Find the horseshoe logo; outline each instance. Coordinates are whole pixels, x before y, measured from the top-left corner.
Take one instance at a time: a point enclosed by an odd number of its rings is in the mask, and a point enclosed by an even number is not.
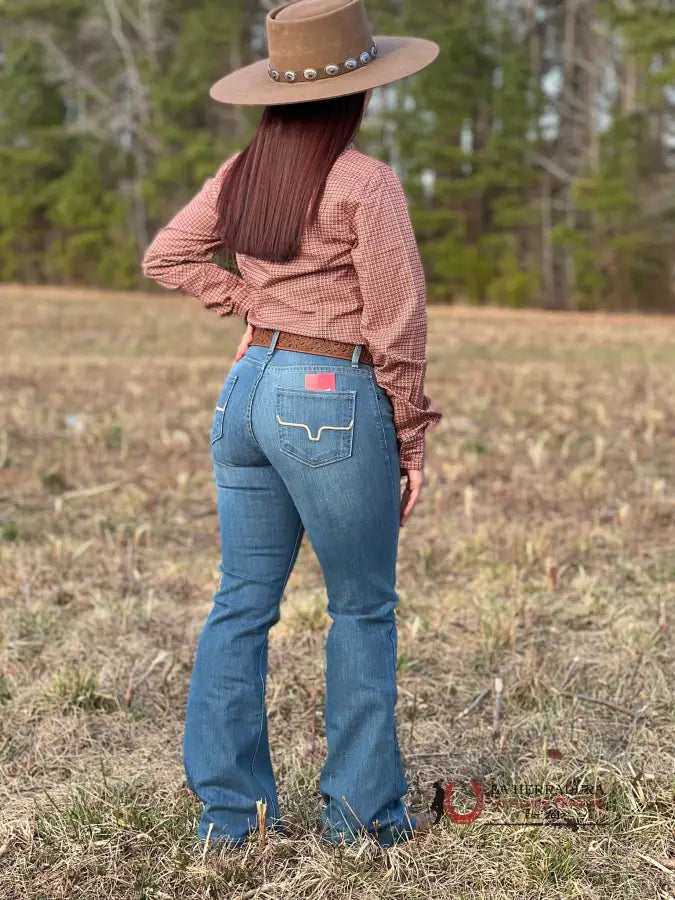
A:
[[[473,780],[471,784],[476,796],[476,802],[474,808],[471,812],[465,814],[459,813],[455,810],[452,804],[451,795],[456,782],[452,782],[447,785],[445,791],[445,797],[443,809],[453,823],[460,824],[469,824],[475,822],[482,812],[484,807],[484,794],[482,786]]]

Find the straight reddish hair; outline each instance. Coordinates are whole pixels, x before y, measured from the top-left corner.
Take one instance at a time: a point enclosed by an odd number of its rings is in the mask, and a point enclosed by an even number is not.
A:
[[[274,262],[288,262],[297,256],[305,227],[314,223],[324,192],[326,179],[336,160],[354,137],[363,116],[366,92],[336,98],[265,108],[255,135],[247,147],[235,158],[224,179],[218,199],[218,232],[223,249],[232,253],[239,253]]]

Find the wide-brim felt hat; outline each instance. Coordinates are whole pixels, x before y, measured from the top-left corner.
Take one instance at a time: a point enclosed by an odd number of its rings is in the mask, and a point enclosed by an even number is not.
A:
[[[363,0],[296,0],[271,9],[266,18],[268,58],[240,68],[228,74],[211,86],[210,95],[215,101],[240,105],[279,105],[331,98],[361,92],[391,83],[420,71],[435,60],[441,50],[435,42],[418,37],[373,35]]]

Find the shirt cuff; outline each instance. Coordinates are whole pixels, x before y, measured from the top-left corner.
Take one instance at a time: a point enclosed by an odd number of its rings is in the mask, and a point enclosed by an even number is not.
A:
[[[230,295],[231,301],[231,312],[242,317],[247,321],[247,314],[252,304],[251,292],[245,282],[241,281],[242,282],[233,289]],[[225,315],[230,314],[227,311]]]
[[[402,445],[399,454],[400,470],[403,475],[408,471],[413,470],[423,470],[425,463],[425,447],[423,442],[415,444]]]

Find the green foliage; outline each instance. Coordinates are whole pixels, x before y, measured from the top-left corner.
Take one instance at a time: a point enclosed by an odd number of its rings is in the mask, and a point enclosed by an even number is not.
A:
[[[604,138],[599,170],[594,174],[586,173],[577,179],[573,187],[573,197],[578,216],[577,226],[561,225],[555,231],[555,241],[570,251],[574,264],[574,275],[571,287],[572,304],[579,309],[623,309],[638,305],[644,309],[659,308],[671,292],[667,246],[658,238],[662,222],[643,213],[640,200],[642,146],[639,138],[642,124],[637,117],[629,121],[619,119]]]
[[[359,138],[360,147],[395,166],[404,179],[427,278],[429,299],[523,306],[540,304],[587,308],[668,307],[672,301],[670,266],[674,236],[667,210],[650,211],[645,200],[670,169],[662,125],[673,99],[667,88],[675,82],[675,12],[663,6],[600,0],[594,8],[598,28],[624,56],[610,62],[629,87],[618,92],[597,154],[592,154],[588,135],[568,149],[550,122],[565,116],[564,92],[555,98],[541,76],[564,73],[563,18],[576,13],[540,3],[529,21],[526,6],[513,0],[496,5],[483,0],[366,0],[375,34],[416,34],[438,41],[442,51],[435,64],[414,77],[383,88]],[[214,104],[207,86],[227,71],[265,55],[258,4],[205,0],[196,7],[185,0],[167,0],[143,22],[127,4],[117,5],[119,23],[107,6],[75,0],[7,0],[0,12],[0,280],[84,284],[120,288],[146,287],[139,261],[149,238],[253,132],[260,110]]]
[[[3,198],[0,208],[0,280],[42,280],[42,259],[46,234],[45,219],[49,209],[45,191],[51,179],[67,171],[70,154],[69,142],[62,132],[64,105],[58,89],[46,81],[43,60],[37,46],[29,41],[18,39],[7,47],[5,66],[0,73],[0,194]]]
[[[73,157],[70,169],[60,177],[52,181],[46,190],[49,207],[47,218],[54,236],[44,262],[46,276],[49,281],[59,283],[101,284],[114,288],[132,288],[137,282],[136,245],[128,229],[129,211],[129,199],[116,193],[115,179],[111,177],[116,167],[105,148],[84,145]]]
[[[536,301],[538,287],[533,268],[517,232],[537,221],[528,196],[538,177],[535,169],[528,162],[529,136],[537,111],[530,98],[536,96],[527,48],[518,44],[517,35],[508,23],[495,22],[483,0],[469,0],[451,7],[441,2],[432,3],[432,10],[409,3],[408,31],[421,31],[444,49],[436,64],[419,75],[412,90],[415,112],[398,123],[402,151],[406,162],[410,192],[415,199],[413,214],[427,271],[430,298],[444,300],[458,295],[474,303],[493,302],[519,305]],[[418,188],[423,172],[433,172],[433,192]]]
[[[95,711],[114,712],[120,709],[120,704],[116,697],[103,694],[99,690],[96,676],[76,668],[65,668],[55,674],[52,682],[44,698],[59,705],[65,714],[80,711],[90,712]]]

